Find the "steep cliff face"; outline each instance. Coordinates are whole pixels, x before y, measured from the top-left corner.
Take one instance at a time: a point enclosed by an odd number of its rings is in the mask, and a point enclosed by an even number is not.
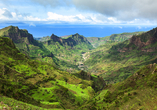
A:
[[[157,28],[155,28],[147,32],[137,36],[132,36],[134,37],[130,38],[130,44],[135,44],[140,50],[141,48],[154,43],[157,42]]]
[[[32,44],[34,41],[34,39],[31,33],[30,35],[27,30],[23,29],[24,30],[17,28],[19,27],[10,26],[5,28],[4,28],[0,30],[0,36],[5,37],[10,37],[8,38],[13,39],[11,40],[15,43],[21,43],[26,42],[28,44]]]
[[[157,36],[157,28],[155,28],[147,32],[143,33],[139,35],[134,35],[128,40],[121,43],[117,45],[112,47],[112,49],[116,49],[120,52],[127,52],[129,49],[130,51],[136,49],[140,50],[144,52],[154,52],[156,50]]]
[[[42,58],[46,57],[50,56],[48,57],[53,57],[53,54],[46,49],[42,44],[35,40],[34,39],[32,35],[33,34],[28,33],[28,31],[24,29],[19,29],[18,27],[10,26],[8,27],[6,27],[0,30],[0,36],[3,37],[7,37],[9,38],[14,42],[16,47],[17,47],[19,51],[27,55],[28,57],[33,58]]]

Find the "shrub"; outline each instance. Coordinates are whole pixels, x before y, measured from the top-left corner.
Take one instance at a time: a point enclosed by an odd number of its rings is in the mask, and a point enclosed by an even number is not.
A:
[[[137,92],[133,92],[133,95],[137,95]]]
[[[111,92],[109,91],[108,90],[104,97],[103,101],[106,102],[110,102],[108,103],[112,102],[111,98],[112,100],[111,96]]]

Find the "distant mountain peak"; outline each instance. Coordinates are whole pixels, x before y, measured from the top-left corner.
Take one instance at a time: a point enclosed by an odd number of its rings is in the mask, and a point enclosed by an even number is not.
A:
[[[49,37],[52,39],[57,38],[59,38],[57,35],[53,34]]]
[[[83,36],[77,33],[72,35],[73,36]]]
[[[80,35],[77,33],[75,34],[73,35]]]
[[[50,39],[51,39],[55,42],[61,42],[62,40],[63,39],[54,34],[53,33],[50,37]]]

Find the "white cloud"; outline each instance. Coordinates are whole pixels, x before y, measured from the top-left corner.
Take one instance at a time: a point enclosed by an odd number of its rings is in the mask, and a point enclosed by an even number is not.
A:
[[[70,15],[69,16],[57,14],[52,12],[48,12],[47,14],[48,16],[47,21],[53,21],[58,23],[59,22],[77,23],[81,23],[94,24],[108,24],[121,23],[121,22],[117,20],[118,19],[112,17],[108,17],[108,18],[102,15],[98,14],[89,14],[83,15],[85,14]]]
[[[29,24],[30,28],[31,26],[35,27],[37,26],[33,23],[31,23]]]
[[[29,16],[25,16],[27,17],[23,17],[25,21],[41,21],[41,19],[37,17]]]
[[[0,22],[5,21],[22,21],[20,22],[26,21],[41,22],[39,21],[46,23],[72,23],[76,24],[80,23],[93,24],[138,24],[136,25],[143,24],[156,24],[157,22],[157,6],[157,1],[155,0],[1,0],[0,3]],[[8,8],[3,8],[3,7],[7,7]]]
[[[20,14],[15,13],[17,12],[12,12],[5,8],[1,8],[3,9],[0,8],[0,20],[1,22],[4,21],[41,21],[41,19],[37,17],[29,16],[24,16]],[[43,20],[44,22],[44,19]]]
[[[120,26],[118,27],[121,29],[124,27]]]
[[[15,18],[17,15],[15,12],[11,12],[12,16]]]
[[[2,15],[6,17],[11,18],[13,17],[11,13],[8,9],[4,8],[3,9],[3,14]]]
[[[51,20],[55,21],[62,22],[77,23],[75,22],[79,23],[77,22],[82,23],[84,22],[87,23],[92,21],[92,19],[90,16],[85,16],[81,14],[73,15],[69,15],[69,16],[57,14],[52,12],[48,12],[47,14],[48,16],[47,21],[53,21]],[[91,19],[89,19],[90,17]]]
[[[54,12],[46,12],[47,14],[47,16],[42,17],[42,18],[28,14],[24,14],[19,12],[15,10],[16,11],[11,11],[6,8],[0,8],[0,22],[5,22],[9,21],[16,22],[22,22],[27,23],[31,26],[35,26],[36,23],[40,23],[53,24],[57,23],[76,24],[96,24],[100,25],[107,24],[139,24],[137,25],[144,24],[153,24],[157,22],[155,21],[151,21],[144,19],[138,19],[138,18],[133,20],[127,21],[123,21],[119,20],[115,17],[111,17],[103,15],[104,14],[96,13],[90,13],[92,12],[86,13],[80,13],[74,14],[74,13],[66,15],[59,14]],[[123,28],[121,27],[120,27],[118,28]]]
[[[73,16],[65,16],[57,14],[52,12],[49,12],[47,13],[48,17],[47,19],[49,20],[62,21],[68,21],[72,20],[70,21],[75,20],[71,18],[73,18]]]
[[[140,26],[137,27],[138,29],[142,29],[142,27]]]
[[[116,19],[117,18],[110,17],[107,19],[113,23],[122,23]]]
[[[156,24],[156,21],[154,20],[151,21],[146,19],[133,19],[135,20],[127,21],[126,24],[130,24],[143,25],[152,25]]]
[[[0,19],[7,20],[11,19],[13,17],[12,14],[9,12],[10,11],[5,8],[3,8],[1,9],[0,10]]]

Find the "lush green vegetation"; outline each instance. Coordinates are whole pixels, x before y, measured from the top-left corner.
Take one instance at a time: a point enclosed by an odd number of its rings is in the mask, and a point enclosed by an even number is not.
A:
[[[133,33],[129,33],[115,34],[105,38],[100,38],[97,42],[92,43],[83,36],[76,34],[67,37],[61,38],[53,34],[49,37],[41,38],[41,41],[34,40],[32,35],[26,30],[21,30],[16,27],[10,26],[0,30],[0,103],[0,109],[31,109],[35,110],[46,109],[61,110],[59,109],[86,110],[121,110],[128,109],[157,110],[157,99],[156,94],[157,86],[157,70],[156,57],[157,53],[156,48],[157,43],[156,36],[157,28],[145,33],[141,32]],[[86,67],[85,71],[79,70],[78,65]],[[97,47],[99,41],[99,44],[104,43],[104,44]],[[97,48],[93,49],[92,45]],[[73,73],[66,72],[68,71]],[[132,35],[137,34],[139,35]]]
[[[53,45],[49,47],[50,46],[45,45],[45,43],[34,40],[32,35],[27,32],[29,31],[25,30],[18,29],[18,27],[11,26],[4,28],[0,30],[0,35],[3,37],[8,37],[12,39],[19,51],[23,53],[28,56],[28,57],[32,59],[36,59],[45,62],[47,62],[54,65],[54,66],[63,70],[69,70],[69,72],[72,71],[78,71],[79,69],[75,62],[75,65],[72,58],[72,61],[71,61],[70,57],[71,58],[74,56],[75,59],[80,58],[81,60],[81,53],[78,55],[77,53],[75,57],[74,52],[73,52],[72,56],[71,54],[68,49],[67,51],[66,48],[57,42]],[[69,59],[62,57],[56,55],[59,55],[55,53],[61,53],[62,53],[63,50],[63,55],[67,55]],[[48,35],[45,39],[45,37],[40,40],[44,41],[47,41],[49,37]],[[76,53],[77,49],[76,51],[75,49],[79,48],[79,44],[74,50]],[[56,44],[60,45],[59,46],[55,45]],[[61,49],[58,48],[62,47],[61,48]],[[70,48],[69,46],[68,48]],[[82,45],[83,47],[83,44]],[[49,50],[50,49],[52,50]],[[54,55],[55,54],[55,57]]]
[[[132,37],[130,40],[122,41],[124,42],[119,42],[111,41],[103,45],[102,45],[88,53],[87,55],[90,56],[85,62],[84,64],[87,66],[88,66],[88,71],[90,71],[92,73],[102,76],[108,84],[110,83],[114,83],[122,81],[139,69],[143,66],[147,64],[154,63],[156,62],[156,59],[157,51],[155,50],[156,44],[157,46],[156,42],[152,43],[149,45],[143,46],[142,48],[135,45],[135,44],[139,45],[141,41],[138,42],[134,44],[132,41]],[[143,34],[135,35],[138,39],[140,37],[141,39],[146,36],[151,36],[152,30],[150,34],[148,32]],[[148,37],[146,41],[150,42]],[[150,53],[150,50],[154,50],[152,51]]]
[[[104,109],[111,110],[140,110],[138,109],[145,110],[156,110],[157,108],[157,98],[156,94],[157,86],[157,65],[155,64],[150,64],[146,66],[137,71],[131,76],[125,80],[119,83],[114,84],[110,85],[107,85],[101,93],[96,95],[92,100],[86,102],[80,109],[93,110],[106,110]]]
[[[94,96],[96,90],[97,91],[101,89],[95,87],[100,85],[102,86],[105,84],[103,79],[101,83],[95,83],[99,78],[95,80],[90,79],[90,80],[81,79],[67,72],[59,70],[52,65],[48,63],[45,62],[45,63],[38,60],[30,60],[27,56],[23,54],[17,49],[16,48],[14,44],[9,38],[5,37],[0,37],[0,53],[1,51],[0,58],[0,93],[1,95],[16,99],[11,102],[7,102],[8,100],[7,98],[3,100],[4,97],[2,97],[1,101],[9,106],[14,108],[16,106],[15,105],[11,103],[15,102],[17,102],[16,100],[31,104],[35,106],[31,106],[27,105],[29,109],[30,108],[34,108],[36,106],[43,108],[48,108],[73,109],[78,107],[84,103],[86,101],[90,99]],[[21,102],[19,102],[19,108],[26,104],[21,104]],[[96,86],[91,86],[94,85]]]
[[[63,64],[60,63],[61,67],[65,70],[71,71],[75,69],[76,70],[78,70],[78,68],[77,68],[79,64],[83,62],[83,59],[82,54],[92,49],[93,49],[93,47],[88,41],[85,37],[78,34],[70,35],[70,36],[65,38],[61,38],[52,34],[51,39],[46,41],[42,42],[45,47],[46,48],[51,52],[55,55],[54,56],[61,60],[65,62],[67,62],[73,65],[62,66],[65,64],[61,63]]]

